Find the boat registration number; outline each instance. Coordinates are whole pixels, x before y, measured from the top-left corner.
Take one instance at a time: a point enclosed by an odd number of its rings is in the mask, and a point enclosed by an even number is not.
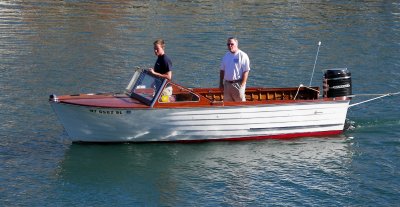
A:
[[[131,111],[115,110],[110,110],[94,109],[90,109],[89,111],[93,113],[103,114],[114,115],[118,115],[127,114]]]

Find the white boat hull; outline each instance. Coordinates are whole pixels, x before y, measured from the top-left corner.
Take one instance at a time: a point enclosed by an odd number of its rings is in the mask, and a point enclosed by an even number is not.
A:
[[[149,142],[172,141],[201,141],[224,140],[236,140],[278,138],[288,138],[335,134],[340,134],[343,130],[346,116],[349,105],[349,100],[341,101],[320,101],[278,104],[270,104],[246,106],[191,108],[157,108],[135,109],[90,107],[56,102],[50,102],[53,108],[68,134],[74,142]]]

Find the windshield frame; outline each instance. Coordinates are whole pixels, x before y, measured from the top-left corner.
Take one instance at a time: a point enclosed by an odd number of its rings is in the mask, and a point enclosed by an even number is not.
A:
[[[134,74],[131,80],[126,89],[127,94],[132,98],[136,99],[151,107],[153,107],[159,96],[167,81],[166,79],[156,76],[152,74],[147,70],[143,69],[137,69]]]

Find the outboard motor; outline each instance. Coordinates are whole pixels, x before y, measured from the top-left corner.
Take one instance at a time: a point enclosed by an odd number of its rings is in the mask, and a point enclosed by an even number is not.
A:
[[[324,74],[323,91],[324,97],[330,98],[341,97],[345,97],[351,95],[352,95],[351,74],[347,69],[348,68],[340,68],[336,69],[330,69],[326,70]]]

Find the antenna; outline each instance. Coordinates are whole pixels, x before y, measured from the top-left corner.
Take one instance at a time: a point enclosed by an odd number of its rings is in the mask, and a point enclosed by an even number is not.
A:
[[[321,41],[318,42],[318,47],[316,55],[314,64],[312,73],[311,78],[309,85],[310,88],[312,83],[312,82],[315,69],[316,64],[317,62],[319,51],[321,45]]]

